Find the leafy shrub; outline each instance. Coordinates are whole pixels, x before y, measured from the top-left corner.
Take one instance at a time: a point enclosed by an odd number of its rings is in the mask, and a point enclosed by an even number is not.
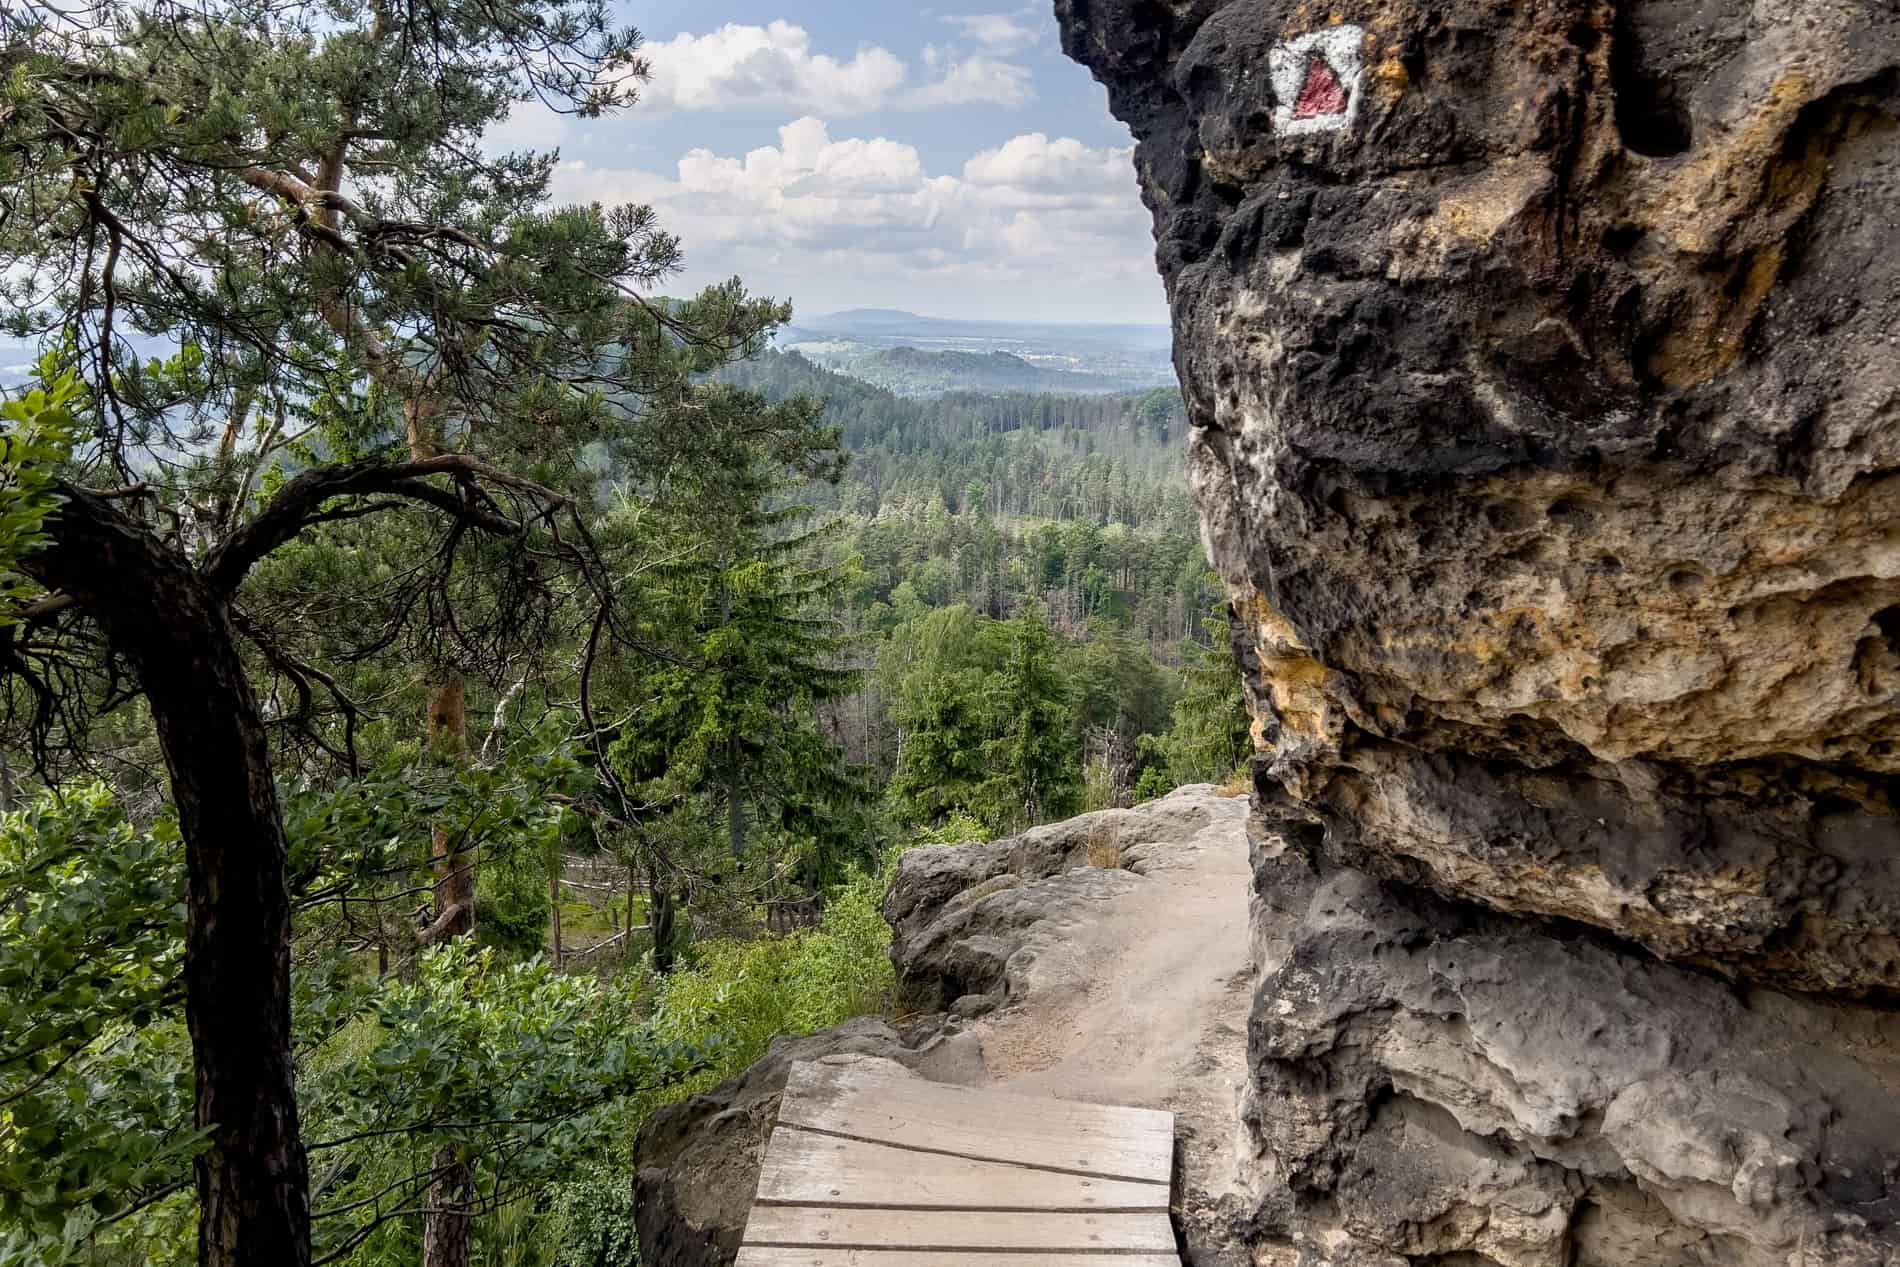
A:
[[[682,1096],[730,1078],[763,1055],[772,1039],[782,1034],[801,1034],[834,1025],[856,1015],[879,1012],[894,1001],[895,977],[888,955],[892,935],[880,912],[889,866],[880,874],[861,874],[834,891],[818,927],[784,937],[757,941],[713,941],[693,947],[690,965],[663,981],[655,1002],[654,1023],[659,1034],[674,1042],[701,1048],[716,1039],[721,1044],[712,1066],[677,1093]]]
[[[889,957],[891,933],[879,910],[900,850],[891,850],[878,873],[860,873],[834,891],[819,926],[778,939],[708,941],[692,948],[689,965],[659,982],[653,1002],[652,1028],[659,1039],[702,1053],[706,1062],[697,1075],[626,1104],[614,1153],[558,1187],[551,1198],[546,1240],[557,1246],[556,1267],[634,1267],[638,1263],[631,1197],[631,1142],[643,1118],[660,1107],[736,1076],[761,1056],[775,1037],[823,1029],[858,1015],[881,1012],[896,1006],[895,978]],[[968,819],[955,829],[959,834],[982,829]]]

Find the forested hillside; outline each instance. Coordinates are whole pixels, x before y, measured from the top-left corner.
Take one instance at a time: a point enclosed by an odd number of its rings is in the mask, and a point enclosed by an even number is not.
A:
[[[475,142],[527,99],[594,114],[627,104],[644,75],[636,37],[591,3],[337,7],[294,0],[142,0],[74,13],[8,9],[0,121],[0,276],[13,299],[4,333],[35,350],[0,401],[0,1265],[632,1267],[628,1148],[646,1113],[748,1063],[773,1036],[895,1004],[878,905],[888,861],[908,845],[984,837],[1231,773],[1250,748],[1236,670],[1184,494],[1177,396],[901,398],[768,350],[791,310],[731,283],[665,300],[681,247],[646,207],[551,207],[548,157],[488,154]]]
[[[1068,734],[1053,740],[1055,779],[1097,805],[1125,800],[1146,775],[1151,790],[1219,773],[1229,759],[1169,757],[1166,742],[1187,663],[1225,654],[1224,630],[1207,622],[1218,591],[1201,555],[1181,465],[1184,415],[1171,389],[1117,398],[965,394],[929,401],[910,400],[815,366],[799,355],[770,353],[722,370],[722,378],[774,400],[817,399],[840,430],[851,461],[835,484],[809,483],[797,491],[801,502],[830,514],[822,552],[845,579],[841,617],[859,636],[855,661],[871,671],[862,690],[826,709],[851,755],[895,782],[892,803],[904,810],[910,789],[931,786],[933,815],[969,811],[1000,832],[1024,817],[952,795],[954,757],[976,758],[986,740],[985,703],[1007,698],[998,678],[1017,640],[1035,642],[1061,678]],[[905,744],[919,724],[917,694],[926,689],[968,696],[957,707],[971,718],[941,770],[924,770],[922,748]],[[1070,809],[1082,802],[1065,791],[1055,808]]]

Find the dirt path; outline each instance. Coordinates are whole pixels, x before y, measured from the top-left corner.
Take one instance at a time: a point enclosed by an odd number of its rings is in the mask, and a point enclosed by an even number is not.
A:
[[[1213,1201],[1230,1188],[1249,1005],[1247,800],[1208,797],[1214,821],[1186,841],[1137,847],[1123,863],[1146,881],[1113,901],[1044,954],[1035,975],[1050,987],[1030,990],[1021,1004],[974,1025],[993,1086],[1066,1099],[1172,1110],[1183,1142],[1184,1195],[1194,1202]]]

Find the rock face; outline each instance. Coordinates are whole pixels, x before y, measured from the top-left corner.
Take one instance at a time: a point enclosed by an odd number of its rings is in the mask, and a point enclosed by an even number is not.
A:
[[[1258,727],[1256,1001],[1252,1037],[1255,1217],[1246,1232],[1261,1262],[1607,1267],[1900,1261],[1900,830],[1893,800],[1900,739],[1900,8],[1881,0],[1544,0],[1531,4],[1355,0],[1325,8],[1283,0],[1056,0],[1067,51],[1092,69],[1135,134],[1195,432],[1189,461],[1211,557],[1231,589]]]

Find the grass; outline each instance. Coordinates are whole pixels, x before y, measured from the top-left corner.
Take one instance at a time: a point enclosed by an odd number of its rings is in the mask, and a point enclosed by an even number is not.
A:
[[[1022,882],[1019,876],[1007,873],[986,880],[958,895],[957,900],[967,904],[973,904],[995,894],[1019,887]]]
[[[1253,790],[1253,778],[1251,765],[1243,765],[1233,772],[1217,786],[1217,794],[1224,797],[1235,798],[1250,795]]]
[[[1119,839],[1119,826],[1103,823],[1092,827],[1086,846],[1086,858],[1089,866],[1104,869],[1119,869],[1122,864],[1122,851]]]

